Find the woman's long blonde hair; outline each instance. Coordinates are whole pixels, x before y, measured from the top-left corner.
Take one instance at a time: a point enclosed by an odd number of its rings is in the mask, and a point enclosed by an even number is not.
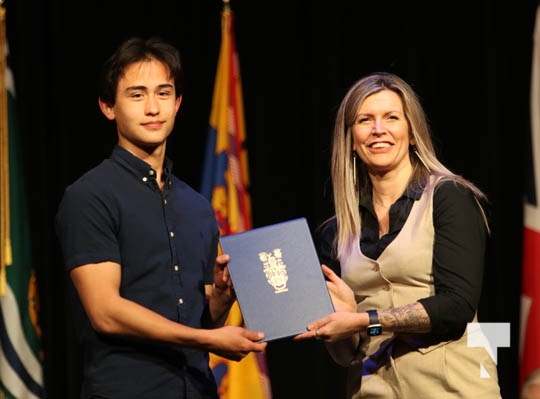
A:
[[[410,157],[413,167],[413,174],[411,184],[412,190],[422,190],[430,175],[437,176],[463,184],[473,192],[477,200],[486,201],[486,196],[474,184],[460,176],[453,173],[438,160],[431,140],[429,127],[425,113],[416,94],[409,84],[396,75],[385,72],[377,72],[364,77],[352,85],[344,97],[337,112],[333,133],[331,164],[331,175],[334,199],[335,215],[337,222],[337,254],[339,258],[349,250],[352,245],[357,245],[360,232],[360,222],[359,199],[370,185],[367,169],[361,161],[357,162],[353,159],[353,141],[351,129],[357,119],[358,112],[362,103],[368,97],[383,90],[390,90],[399,95],[415,146],[411,148]],[[486,225],[489,229],[483,208],[480,206]]]

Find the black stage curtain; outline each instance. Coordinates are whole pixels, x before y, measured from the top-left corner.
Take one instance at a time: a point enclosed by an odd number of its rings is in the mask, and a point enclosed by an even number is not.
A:
[[[325,1],[318,3],[295,0],[276,3],[232,0],[244,93],[254,227],[305,216],[313,229],[332,213],[329,173],[330,140],[334,114],[346,90],[355,80],[372,71],[391,71],[403,77],[418,91],[429,117],[439,157],[454,171],[472,180],[490,196],[493,234],[488,249],[484,288],[479,315],[482,322],[511,322],[511,347],[497,349],[501,390],[505,398],[517,398],[518,343],[521,264],[522,203],[529,130],[529,92],[532,39],[536,1],[458,1],[441,3],[429,1]],[[101,115],[97,105],[95,81],[102,62],[122,40],[131,35],[161,35],[178,46],[184,58],[186,87],[177,125],[168,145],[168,153],[175,163],[175,173],[195,188],[199,188],[220,36],[221,1],[180,0],[71,2],[56,0],[31,1],[6,0],[8,38],[16,81],[30,210],[34,254],[39,280],[47,397],[76,399],[80,378],[77,369],[80,351],[73,336],[61,257],[52,222],[63,191],[74,179],[108,155],[117,138],[112,124]],[[267,356],[274,399],[343,398],[344,370],[333,364],[320,343],[279,341],[269,344]]]

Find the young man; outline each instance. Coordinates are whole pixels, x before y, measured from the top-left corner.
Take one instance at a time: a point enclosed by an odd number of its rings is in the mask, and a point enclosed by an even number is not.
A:
[[[238,362],[251,351],[262,352],[267,344],[256,342],[264,338],[262,333],[223,324],[235,296],[227,267],[228,255],[217,256],[219,233],[213,209],[204,198],[172,174],[172,162],[165,156],[167,139],[172,130],[182,99],[183,72],[178,50],[159,39],[132,38],[123,43],[105,63],[99,86],[99,107],[107,118],[116,122],[118,141],[110,157],[81,177],[66,190],[57,214],[56,225],[67,269],[84,310],[77,313],[84,361],[84,371],[81,398],[160,398],[217,398],[217,387],[207,361],[209,351]]]

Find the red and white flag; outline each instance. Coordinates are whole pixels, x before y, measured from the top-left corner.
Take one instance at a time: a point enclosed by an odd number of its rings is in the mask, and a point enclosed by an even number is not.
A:
[[[530,147],[531,151],[530,162],[526,171],[526,187],[524,209],[523,259],[520,342],[520,369],[519,382],[521,387],[526,378],[534,370],[540,368],[540,209],[539,205],[540,197],[540,5],[537,10],[536,16],[532,62],[530,101],[531,137]]]

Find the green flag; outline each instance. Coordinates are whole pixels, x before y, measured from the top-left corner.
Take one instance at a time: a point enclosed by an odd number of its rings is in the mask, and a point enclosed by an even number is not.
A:
[[[1,245],[2,272],[0,286],[0,398],[17,399],[44,398],[40,338],[41,334],[38,321],[38,296],[30,243],[29,219],[27,215],[26,188],[20,155],[18,130],[15,105],[15,88],[12,74],[6,62],[7,56],[7,42],[4,35],[0,35],[4,70],[2,78],[5,83],[2,87],[2,119],[7,115],[7,133],[0,142],[4,148],[1,153],[2,172],[3,210],[2,214],[3,234]]]

